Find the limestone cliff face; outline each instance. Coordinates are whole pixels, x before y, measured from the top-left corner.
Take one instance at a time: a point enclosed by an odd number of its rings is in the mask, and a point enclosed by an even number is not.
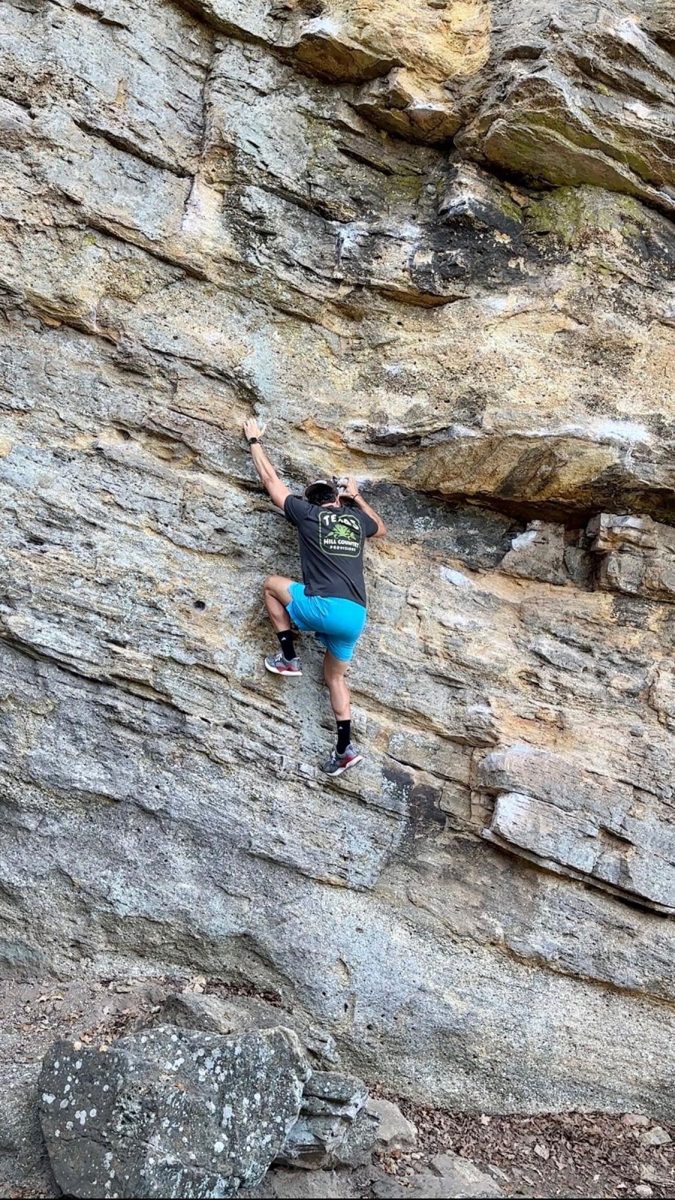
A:
[[[193,970],[273,990],[336,1040],[344,1062],[403,1091],[457,1107],[509,1110],[601,1107],[675,1113],[675,681],[674,236],[675,16],[664,1],[494,0],[12,0],[2,6],[0,262],[3,343],[0,400],[0,896],[4,974]],[[266,572],[298,573],[294,535],[260,493],[239,433],[243,418],[269,419],[268,449],[292,486],[316,472],[355,473],[388,522],[392,536],[369,552],[371,621],[353,670],[355,721],[368,758],[361,772],[328,784],[314,766],[333,734],[314,647],[304,644],[305,675],[286,690],[260,668],[269,640],[259,589]]]

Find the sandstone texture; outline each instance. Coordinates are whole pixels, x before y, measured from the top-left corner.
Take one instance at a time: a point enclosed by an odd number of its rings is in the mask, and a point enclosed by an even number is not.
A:
[[[0,970],[15,979],[191,972],[278,997],[324,1073],[338,1069],[441,1106],[497,1112],[597,1109],[675,1115],[675,292],[675,14],[662,0],[493,0],[184,0],[11,0],[0,7],[0,308]],[[261,668],[272,642],[260,596],[266,573],[299,574],[294,534],[260,491],[239,428],[250,415],[268,421],[267,450],[292,488],[319,474],[355,474],[391,532],[369,552],[370,621],[350,675],[363,768],[330,782],[316,768],[334,733],[314,644],[301,642],[305,673],[291,691]],[[344,1112],[304,1109],[311,1154],[323,1162]],[[205,1038],[246,1037],[250,1026],[219,1010]]]

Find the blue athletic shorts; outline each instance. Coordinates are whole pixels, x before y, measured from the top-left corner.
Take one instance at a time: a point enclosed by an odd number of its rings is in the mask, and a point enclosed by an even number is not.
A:
[[[287,606],[288,615],[300,631],[313,631],[322,645],[338,660],[350,661],[357,642],[366,624],[367,612],[363,606],[347,599],[307,596],[304,584],[294,582],[289,585],[292,600]]]

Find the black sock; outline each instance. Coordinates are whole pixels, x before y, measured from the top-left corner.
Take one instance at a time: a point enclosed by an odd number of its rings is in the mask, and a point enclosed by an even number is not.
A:
[[[351,740],[351,720],[345,720],[341,721],[337,720],[337,745],[336,749],[338,754],[343,754],[349,745]]]
[[[288,660],[294,659],[296,656],[293,634],[291,630],[276,633],[277,634],[284,657]]]

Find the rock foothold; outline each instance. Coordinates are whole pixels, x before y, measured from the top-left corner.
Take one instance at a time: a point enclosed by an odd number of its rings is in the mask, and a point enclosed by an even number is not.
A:
[[[282,1027],[226,1037],[166,1026],[122,1039],[108,1052],[67,1042],[55,1043],[44,1060],[38,1088],[39,1113],[52,1170],[61,1191],[74,1197],[232,1197],[243,1187],[258,1183],[281,1149],[300,1112],[303,1085],[311,1073],[295,1033]]]

